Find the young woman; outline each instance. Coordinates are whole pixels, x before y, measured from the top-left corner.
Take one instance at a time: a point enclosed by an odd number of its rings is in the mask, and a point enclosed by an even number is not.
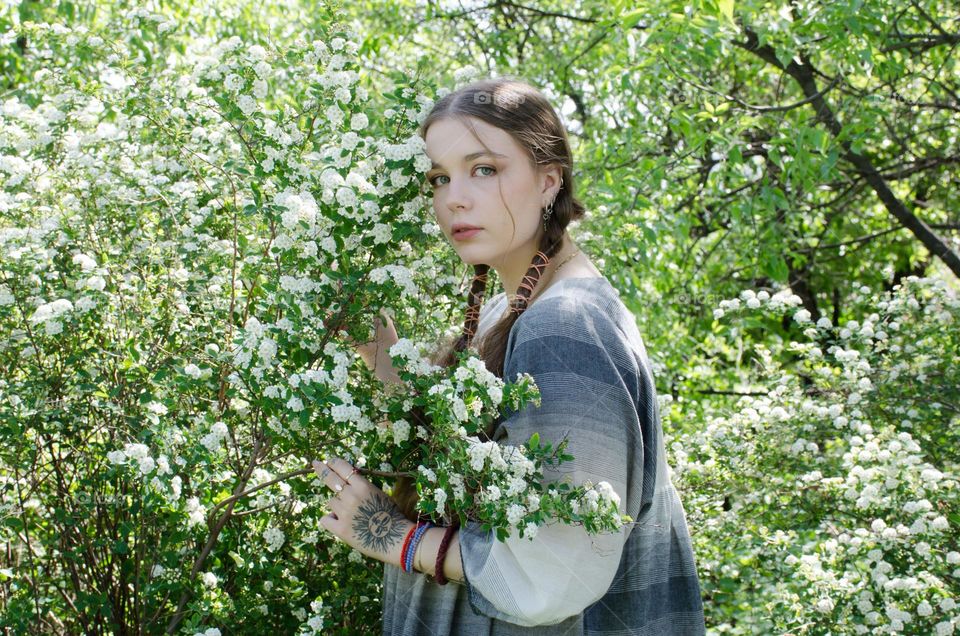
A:
[[[475,269],[462,336],[445,354],[444,364],[452,364],[453,352],[474,346],[491,371],[508,380],[523,372],[532,374],[541,392],[541,407],[531,405],[493,424],[488,436],[502,444],[524,444],[534,432],[554,443],[567,436],[574,461],[560,465],[547,481],[568,478],[574,483],[609,481],[621,498],[620,510],[636,520],[619,532],[589,536],[582,527],[558,523],[543,525],[532,540],[514,536],[501,543],[477,524],[416,529],[409,482],[399,483],[389,497],[339,457],[313,464],[326,485],[336,493],[321,525],[368,556],[384,561],[384,635],[617,634],[695,635],[705,633],[699,582],[682,504],[669,478],[655,389],[645,349],[634,319],[609,282],[569,237],[566,226],[586,213],[575,195],[571,155],[565,130],[555,110],[537,89],[511,78],[477,81],[440,99],[420,127],[433,168],[425,175],[432,189],[436,221],[460,258]],[[366,361],[385,381],[392,378],[387,350],[398,336],[387,318],[373,342],[359,348]],[[495,269],[504,289],[481,308],[489,270]]]

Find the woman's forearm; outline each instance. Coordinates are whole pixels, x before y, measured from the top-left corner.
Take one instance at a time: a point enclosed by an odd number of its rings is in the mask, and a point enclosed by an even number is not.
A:
[[[396,369],[393,365],[388,349],[379,351],[373,356],[361,352],[361,357],[368,368],[384,383],[401,383],[402,381]]]
[[[386,364],[379,364],[375,371],[375,373],[382,383],[401,383],[402,381],[391,361],[388,360]]]
[[[447,528],[432,528],[425,533],[417,549],[417,553],[414,563],[417,570],[436,577],[436,562],[441,542]],[[449,543],[443,566],[444,576],[450,581],[461,583],[465,580],[459,545],[459,531],[455,531]]]

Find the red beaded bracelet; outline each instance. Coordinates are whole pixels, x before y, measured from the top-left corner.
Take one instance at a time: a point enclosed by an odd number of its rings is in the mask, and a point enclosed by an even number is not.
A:
[[[404,541],[401,548],[400,565],[401,570],[407,571],[404,568],[404,557],[406,554],[407,548],[411,539],[419,524],[414,524],[407,533]]]
[[[443,570],[443,566],[448,548],[454,533],[459,528],[459,523],[455,522],[447,527],[443,538],[439,547],[435,569],[435,579],[437,584],[442,585],[447,584],[448,580],[445,576]]]

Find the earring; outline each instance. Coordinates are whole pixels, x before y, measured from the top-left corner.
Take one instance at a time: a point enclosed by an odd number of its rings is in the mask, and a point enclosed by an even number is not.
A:
[[[554,202],[556,198],[559,194],[559,190],[563,188],[563,177],[561,174],[560,182],[557,195],[555,195],[554,200],[549,203],[545,209],[543,216],[542,215],[543,221],[544,233],[548,232],[547,231],[547,221],[552,213],[553,209]]]
[[[545,234],[547,231],[547,222],[553,210],[553,200],[547,206],[542,216],[543,220],[543,224],[544,232]]]

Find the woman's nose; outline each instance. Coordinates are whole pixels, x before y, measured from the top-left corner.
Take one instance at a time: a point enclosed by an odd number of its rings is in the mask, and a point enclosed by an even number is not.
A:
[[[467,208],[470,201],[465,182],[461,180],[451,178],[450,182],[447,185],[447,192],[446,205],[450,211],[456,211],[461,208]]]

